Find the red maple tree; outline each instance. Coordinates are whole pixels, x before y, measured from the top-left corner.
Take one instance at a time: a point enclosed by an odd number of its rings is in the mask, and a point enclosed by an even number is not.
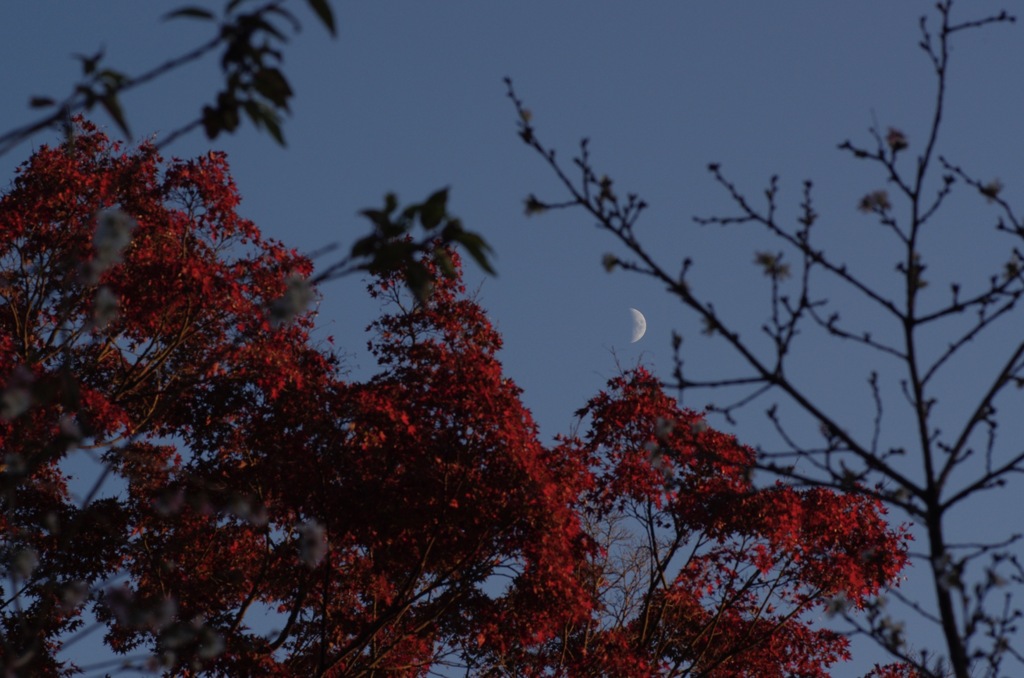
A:
[[[464,294],[457,252],[441,249],[422,259],[430,294],[408,295],[401,273],[381,269],[369,290],[389,308],[371,327],[379,374],[364,382],[346,381],[332,353],[310,339],[310,261],[262,235],[237,213],[239,198],[222,154],[165,163],[147,143],[128,153],[85,122],[71,140],[35,152],[0,202],[0,440],[6,465],[0,478],[0,552],[3,564],[0,663],[19,674],[57,675],[77,670],[61,649],[97,625],[110,648],[144,667],[184,675],[424,675],[453,666],[486,675],[819,675],[847,654],[846,639],[816,626],[806,613],[839,602],[856,607],[895,577],[904,561],[903,536],[885,523],[880,506],[859,496],[752,483],[753,452],[676,405],[642,367],[623,374],[585,407],[591,432],[547,447],[496,356],[502,340],[479,305]],[[69,463],[85,455],[102,463],[103,473],[84,497],[69,491]]]
[[[561,439],[560,457],[585,460],[591,475],[591,488],[579,495],[575,508],[598,546],[579,567],[578,574],[593,598],[592,614],[583,622],[568,623],[548,642],[490,658],[512,675],[548,675],[554,666],[563,675],[828,676],[828,666],[849,658],[848,639],[818,624],[822,610],[838,605],[860,609],[871,595],[893,580],[907,560],[903,535],[886,524],[880,503],[855,494],[841,494],[825,489],[798,490],[781,484],[758,486],[751,481],[756,453],[729,436],[709,428],[699,414],[681,409],[646,369],[638,367],[615,378],[578,413],[590,423],[586,436]]]
[[[2,620],[3,664],[37,676],[59,671],[56,655],[68,633],[82,629],[82,606],[92,606],[99,617],[155,627],[159,620],[144,615],[173,605],[168,597],[124,606],[123,591],[106,587],[112,579],[139,567],[157,528],[141,519],[153,512],[146,495],[166,491],[165,481],[188,461],[198,463],[203,451],[200,441],[229,428],[232,418],[243,415],[250,399],[274,399],[286,386],[302,384],[307,360],[325,366],[329,359],[307,347],[308,318],[276,330],[266,310],[285,293],[285,277],[309,275],[311,263],[278,243],[263,240],[255,226],[235,213],[239,198],[222,153],[165,166],[150,144],[127,153],[87,123],[80,122],[75,134],[59,147],[41,147],[22,167],[0,203],[0,370],[6,383],[0,437],[6,461],[1,488],[3,551],[9,575]],[[106,469],[87,496],[70,495],[65,460],[84,455],[101,462]],[[164,518],[162,531],[189,530],[185,514]],[[107,639],[119,651],[134,646],[114,625]],[[127,488],[126,499],[107,490],[116,476]],[[169,564],[152,554],[149,566],[169,574]],[[229,592],[195,590],[192,595],[223,599]],[[189,495],[193,511],[203,513],[198,495]],[[205,624],[189,618],[198,638]]]

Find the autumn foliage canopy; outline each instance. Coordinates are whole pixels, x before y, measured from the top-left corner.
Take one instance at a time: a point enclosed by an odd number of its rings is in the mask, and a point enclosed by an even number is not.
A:
[[[104,644],[129,666],[181,675],[371,675],[620,676],[826,676],[829,666],[848,657],[848,641],[819,622],[830,607],[856,608],[896,578],[905,561],[905,535],[887,523],[879,504],[861,495],[754,482],[754,452],[677,405],[642,366],[617,376],[579,412],[582,433],[546,445],[497,357],[502,341],[481,307],[464,293],[456,251],[444,252],[450,271],[424,261],[433,283],[423,303],[407,293],[401,271],[379,270],[369,287],[385,312],[370,328],[379,372],[365,382],[349,381],[331,349],[311,339],[310,260],[262,235],[236,211],[240,200],[222,154],[165,163],[149,144],[127,152],[85,122],[71,139],[33,154],[0,201],[0,440],[4,463],[0,481],[0,663],[15,675],[61,675],[89,669],[86,648]]]

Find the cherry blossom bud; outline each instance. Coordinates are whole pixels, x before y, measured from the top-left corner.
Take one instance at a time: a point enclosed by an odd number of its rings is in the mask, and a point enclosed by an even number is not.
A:
[[[987,198],[989,202],[995,201],[1004,187],[1003,183],[998,179],[995,179],[979,187],[979,191]]]
[[[886,141],[890,148],[894,153],[907,148],[908,146],[907,136],[900,130],[893,128],[889,128],[886,139]]]
[[[891,206],[887,192],[883,190],[878,190],[864,196],[859,203],[858,208],[861,212],[869,213],[876,212],[882,213],[889,210]]]
[[[547,206],[533,195],[529,195],[525,201],[525,215],[530,216],[537,214],[542,213],[548,209]]]

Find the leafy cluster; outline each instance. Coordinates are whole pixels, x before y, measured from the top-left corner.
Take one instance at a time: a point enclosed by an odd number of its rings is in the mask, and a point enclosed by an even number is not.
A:
[[[759,488],[750,481],[756,454],[731,437],[709,428],[699,414],[679,408],[650,373],[638,367],[615,378],[579,412],[590,421],[586,436],[563,438],[556,449],[566,458],[586,460],[588,489],[576,498],[575,508],[598,546],[580,566],[579,574],[595,604],[586,621],[564,625],[559,635],[539,648],[520,648],[518,656],[500,658],[509,675],[543,674],[555,665],[567,675],[603,675],[826,676],[829,665],[849,657],[847,638],[817,626],[806,612],[859,607],[884,584],[893,582],[907,558],[899,535],[891,532],[878,501],[819,489],[799,491],[782,484]]]
[[[99,108],[106,112],[126,136],[130,137],[128,116],[121,103],[122,94],[145,86],[184,66],[218,53],[223,84],[210,102],[204,105],[197,116],[165,136],[161,145],[166,145],[181,136],[201,127],[209,139],[236,131],[244,117],[283,145],[282,116],[287,113],[293,92],[283,69],[284,47],[301,26],[290,0],[225,0],[221,16],[203,6],[184,6],[166,13],[163,20],[189,19],[202,22],[214,28],[213,36],[205,42],[145,71],[133,74],[107,64],[103,49],[88,55],[79,55],[81,75],[78,83],[63,97],[36,95],[29,102],[31,108],[49,112],[34,120],[0,134],[0,156],[38,131],[63,126],[68,134],[72,131],[71,117]],[[304,0],[318,21],[334,36],[337,30],[333,11],[328,0]]]
[[[386,227],[398,207],[368,214],[377,228],[360,269],[375,273],[369,292],[390,307],[372,326],[379,373],[365,382],[346,381],[334,355],[310,340],[311,260],[268,239],[236,212],[239,200],[222,153],[165,164],[151,144],[128,152],[82,121],[71,141],[37,150],[0,201],[0,439],[4,462],[0,478],[0,664],[15,675],[59,675],[121,667],[190,675],[424,675],[453,666],[486,675],[819,675],[848,654],[846,641],[805,614],[842,601],[853,610],[895,578],[905,559],[903,535],[887,526],[878,503],[855,494],[752,485],[753,452],[676,405],[642,367],[624,374],[585,406],[591,433],[546,446],[497,358],[502,338],[462,286],[460,255],[445,244],[463,233],[446,214],[444,193],[399,214],[407,223],[392,233]],[[74,664],[75,642],[97,642],[99,632],[119,660],[99,667]],[[417,247],[408,232],[414,219],[434,238]],[[405,291],[411,257],[426,284]],[[96,478],[79,477],[84,459],[103,469]],[[93,483],[85,492],[72,491],[74,480]]]

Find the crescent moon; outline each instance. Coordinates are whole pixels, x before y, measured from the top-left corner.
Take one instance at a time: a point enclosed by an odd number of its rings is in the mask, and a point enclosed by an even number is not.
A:
[[[630,308],[630,312],[632,317],[632,335],[629,343],[634,343],[640,340],[645,335],[647,324],[644,315],[638,310],[634,308]]]

